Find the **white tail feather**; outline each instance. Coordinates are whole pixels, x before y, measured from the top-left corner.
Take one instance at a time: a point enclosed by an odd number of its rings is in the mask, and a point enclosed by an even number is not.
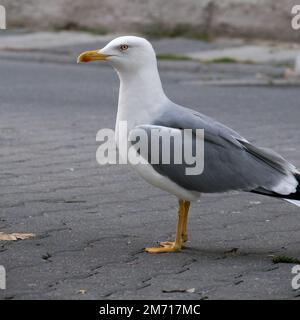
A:
[[[300,207],[300,200],[294,200],[288,199],[284,199],[284,200],[293,204],[299,207]]]

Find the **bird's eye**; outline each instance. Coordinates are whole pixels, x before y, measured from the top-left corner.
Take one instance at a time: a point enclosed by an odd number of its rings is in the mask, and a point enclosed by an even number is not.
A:
[[[119,45],[121,46],[119,47],[121,51],[123,51],[127,50],[129,46],[125,44],[121,44],[123,45]]]

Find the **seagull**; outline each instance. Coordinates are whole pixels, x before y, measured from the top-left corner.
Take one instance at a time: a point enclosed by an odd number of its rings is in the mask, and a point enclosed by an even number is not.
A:
[[[175,241],[160,242],[160,246],[145,248],[146,252],[153,253],[176,252],[181,250],[188,239],[187,226],[188,213],[191,201],[198,199],[202,193],[219,193],[234,190],[249,192],[286,200],[300,207],[300,172],[290,163],[281,156],[270,149],[257,147],[232,129],[213,119],[192,109],[181,106],[171,101],[164,92],[158,70],[156,55],[151,43],[144,38],[133,36],[122,36],[111,41],[102,49],[83,52],[78,56],[77,63],[104,60],[109,62],[116,71],[120,80],[118,107],[115,132],[116,137],[119,133],[119,124],[123,121],[127,121],[129,133],[137,128],[142,128],[148,132],[158,128],[163,131],[180,132],[185,129],[204,129],[204,168],[201,174],[195,175],[186,175],[186,164],[165,164],[160,162],[153,165],[150,161],[140,165],[133,165],[134,169],[149,183],[176,196],[179,203],[177,227]],[[116,142],[120,153],[121,146],[127,142],[130,137],[123,134]],[[192,135],[190,139],[195,143],[196,135]],[[174,153],[180,150],[175,148]]]

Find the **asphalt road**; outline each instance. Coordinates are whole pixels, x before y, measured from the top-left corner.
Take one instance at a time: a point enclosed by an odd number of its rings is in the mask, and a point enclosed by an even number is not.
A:
[[[300,209],[282,201],[244,193],[214,194],[204,195],[201,201],[192,204],[189,221],[190,239],[185,250],[179,253],[152,255],[143,252],[143,248],[174,237],[177,213],[177,203],[175,198],[147,184],[126,165],[101,166],[96,163],[95,155],[98,145],[94,138],[100,128],[113,128],[117,104],[118,78],[111,68],[100,65],[83,65],[26,61],[13,61],[2,59],[0,65],[0,229],[4,232],[31,232],[37,235],[34,239],[12,242],[0,242],[0,262],[7,270],[7,290],[0,290],[0,299],[155,299],[260,299],[299,298],[300,292],[292,289],[291,284],[293,264],[273,264],[271,255],[283,255],[300,258]],[[170,66],[162,72],[165,90],[172,99],[214,117],[237,130],[258,145],[272,147],[300,168],[300,104],[300,92],[298,87],[201,86],[197,83],[198,73],[175,70]],[[194,292],[181,292],[192,287]]]

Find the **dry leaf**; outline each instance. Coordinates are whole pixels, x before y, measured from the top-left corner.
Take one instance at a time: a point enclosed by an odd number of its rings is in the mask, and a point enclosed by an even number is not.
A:
[[[0,233],[0,241],[10,241],[23,240],[35,237],[35,234],[29,233],[14,233],[8,234],[1,232]]]
[[[86,294],[87,290],[83,289],[81,289],[76,292],[79,294]]]

